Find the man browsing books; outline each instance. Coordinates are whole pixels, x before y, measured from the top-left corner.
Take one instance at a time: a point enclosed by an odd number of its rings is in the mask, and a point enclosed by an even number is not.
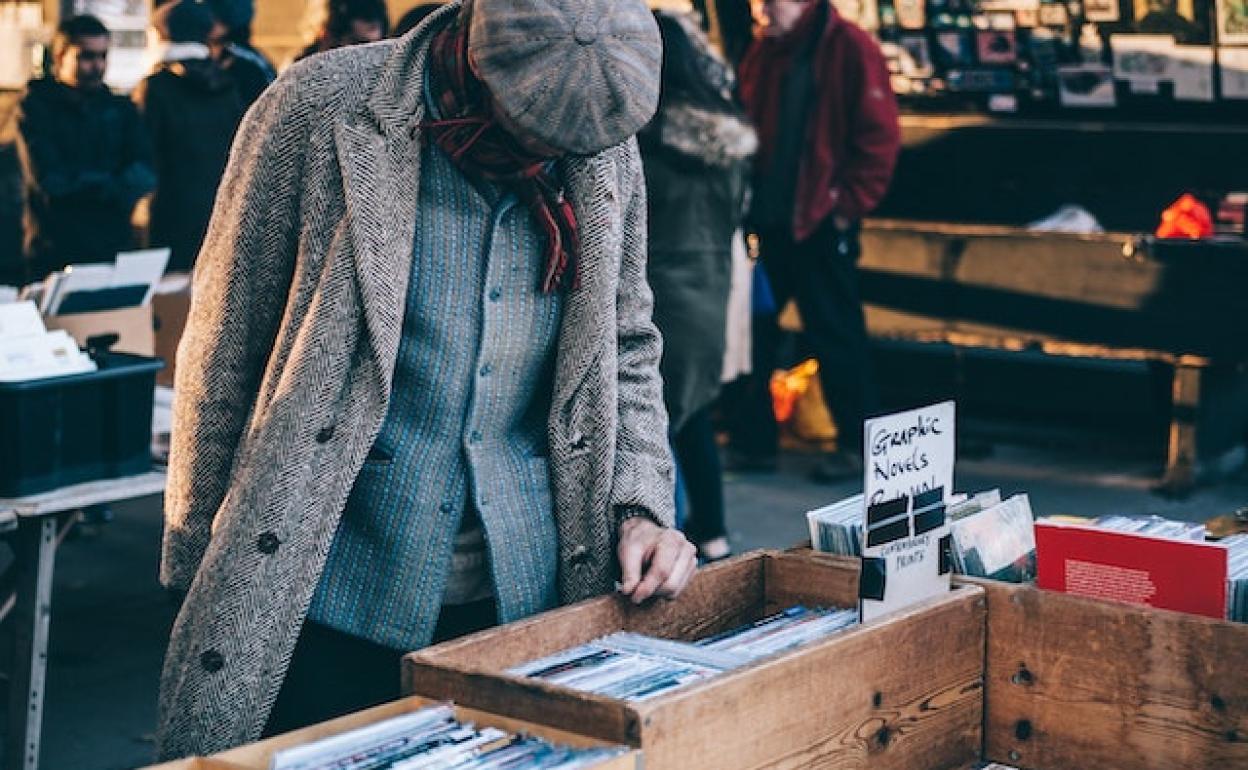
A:
[[[658,93],[659,39],[652,17],[639,0],[473,1],[440,10],[403,39],[324,53],[295,66],[264,93],[242,125],[195,276],[195,299],[179,358],[162,580],[189,593],[173,631],[161,686],[159,746],[163,758],[213,751],[398,695],[398,657],[436,640],[611,590],[616,579],[632,601],[678,594],[694,571],[693,548],[672,528],[673,478],[658,372],[659,347],[645,275],[645,199],[633,134],[653,115]]]

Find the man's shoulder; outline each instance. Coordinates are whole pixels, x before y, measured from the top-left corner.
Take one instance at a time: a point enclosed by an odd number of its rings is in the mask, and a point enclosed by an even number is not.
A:
[[[44,77],[30,80],[20,95],[18,102],[18,108],[23,112],[27,112],[31,106],[37,107],[49,104],[56,99],[58,84],[51,78]]]
[[[838,19],[839,36],[844,46],[849,50],[855,51],[862,55],[882,56],[882,52],[879,44],[873,35],[854,22],[842,17]]]
[[[376,43],[339,48],[305,58],[294,63],[278,76],[269,90],[283,93],[288,97],[297,97],[300,103],[318,106],[329,112],[348,112],[361,105],[368,99],[381,76],[385,65],[396,47],[393,39]]]

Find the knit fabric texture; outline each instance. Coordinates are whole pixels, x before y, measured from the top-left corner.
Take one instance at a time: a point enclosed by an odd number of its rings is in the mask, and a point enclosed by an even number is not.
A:
[[[425,147],[413,259],[389,411],[380,434],[352,490],[309,615],[315,622],[396,649],[412,651],[430,643],[451,568],[453,544],[466,508],[480,520],[488,546],[500,622],[510,622],[557,604],[557,535],[551,503],[546,423],[563,293],[541,293],[534,278],[540,271],[544,252],[532,216],[513,194],[470,182],[435,145]]]

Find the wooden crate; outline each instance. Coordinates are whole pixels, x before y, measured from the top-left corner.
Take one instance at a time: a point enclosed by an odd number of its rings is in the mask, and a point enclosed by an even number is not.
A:
[[[351,715],[240,747],[206,758],[190,758],[153,767],[147,770],[268,770],[273,754],[280,750],[325,738],[432,705],[434,701],[418,697],[409,697]],[[494,727],[514,733],[528,733],[560,744],[580,747],[601,746],[607,743],[575,733],[458,706],[455,710],[458,720]],[[642,770],[640,752],[632,751],[594,766],[595,770]]]
[[[617,597],[601,597],[409,655],[404,662],[405,690],[641,748],[647,769],[861,767],[902,770],[961,768],[979,757],[982,743],[982,669],[985,639],[985,602],[980,588],[967,587],[904,612],[641,703],[618,700],[506,674],[506,669],[623,629],[687,641],[733,628],[794,604],[851,606],[857,602],[857,569],[790,554],[757,552],[702,569],[679,599],[636,608]]]
[[[1072,596],[1019,585],[960,577],[958,583],[982,587],[988,599],[988,630],[985,663],[985,758],[1034,770],[1234,770],[1248,765],[1248,625],[1168,611]],[[858,559],[821,554],[803,546],[788,553],[852,571]]]
[[[987,593],[989,606],[986,687],[985,753],[990,759],[1029,768],[1120,770],[1229,770],[1248,767],[1248,625],[1155,609],[1088,599],[1022,586],[974,580]]]

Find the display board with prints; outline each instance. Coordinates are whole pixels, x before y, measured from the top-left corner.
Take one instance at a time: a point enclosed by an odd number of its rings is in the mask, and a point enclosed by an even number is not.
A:
[[[864,454],[865,534],[860,592],[862,618],[865,622],[950,590],[951,573],[947,555],[948,527],[944,510],[953,489],[955,453],[955,403],[951,401],[867,420],[864,426]]]

